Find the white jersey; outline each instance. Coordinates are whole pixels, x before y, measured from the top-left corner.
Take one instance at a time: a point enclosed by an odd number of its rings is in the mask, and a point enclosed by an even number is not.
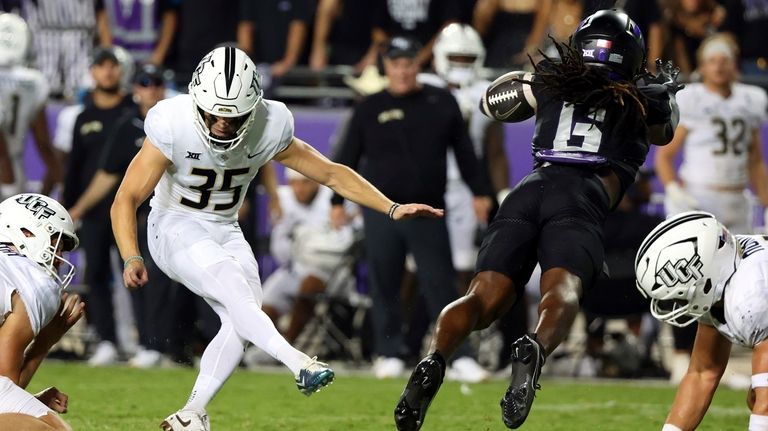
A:
[[[760,127],[765,120],[768,101],[765,91],[759,87],[737,83],[733,84],[730,97],[725,98],[707,89],[700,82],[688,85],[676,95],[680,111],[680,124],[689,130],[684,144],[683,159],[679,174],[681,179],[687,184],[708,186],[745,187],[748,179],[747,160],[753,132]]]
[[[288,147],[293,138],[294,127],[292,114],[283,103],[267,100],[258,105],[252,114],[257,116],[240,147],[221,155],[214,154],[195,129],[195,107],[190,95],[181,95],[158,102],[148,113],[143,127],[150,141],[172,162],[155,188],[155,194],[150,203],[153,209],[192,214],[204,219],[223,222],[234,221],[245,197],[245,190],[256,175],[259,168],[268,162],[278,153]]]
[[[0,314],[0,324],[4,321],[6,316],[12,309],[11,297],[13,292],[17,292],[25,305],[29,318],[31,327],[36,337],[42,327],[48,324],[58,310],[60,302],[61,289],[54,279],[39,265],[26,257],[17,253],[5,244],[0,244]]]
[[[764,236],[735,235],[742,252],[742,258],[735,273],[725,287],[724,296],[724,323],[709,312],[698,319],[702,323],[714,326],[720,333],[733,343],[752,348],[762,341],[768,338],[768,242]]]
[[[20,157],[23,153],[25,137],[33,120],[45,103],[48,96],[49,87],[42,73],[36,70],[18,66],[6,68],[0,68],[0,104],[3,108],[4,114],[1,129],[6,139],[10,158]]]

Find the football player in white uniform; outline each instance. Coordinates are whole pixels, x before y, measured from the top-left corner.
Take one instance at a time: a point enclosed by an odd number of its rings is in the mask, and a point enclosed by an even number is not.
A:
[[[712,36],[703,42],[698,53],[702,82],[690,84],[678,94],[680,120],[672,142],[656,152],[656,170],[665,187],[665,204],[667,215],[697,209],[711,212],[735,234],[748,234],[753,232],[752,212],[744,190],[750,183],[761,204],[768,205],[768,173],[763,159],[760,129],[766,118],[768,99],[764,90],[759,87],[738,83],[736,63],[738,56],[737,47],[729,37],[721,34]],[[675,173],[674,160],[682,150],[683,156],[679,172]]]
[[[4,136],[11,162],[14,180],[13,184],[0,183],[0,198],[9,196],[26,191],[27,186],[23,163],[23,157],[27,132],[30,128],[40,156],[46,166],[46,173],[43,179],[42,194],[48,194],[54,185],[62,181],[63,175],[61,164],[56,156],[50,141],[44,106],[48,96],[48,85],[42,73],[23,66],[31,40],[31,34],[27,25],[23,19],[16,15],[8,13],[0,13],[0,102],[5,114],[0,125],[0,131]]]
[[[732,343],[752,349],[752,375],[748,401],[751,413],[748,430],[753,431],[768,431],[768,316],[768,242],[764,236],[733,235],[710,213],[695,211],[682,213],[663,222],[648,235],[640,246],[635,262],[638,289],[650,299],[651,313],[658,319],[676,326],[686,326],[698,320],[697,334],[689,367],[680,384],[663,431],[693,430],[699,425],[707,410],[728,362]]]
[[[160,102],[150,110],[145,120],[146,141],[129,167],[117,194],[112,209],[113,231],[124,262],[124,280],[127,287],[136,288],[147,282],[147,275],[136,241],[136,208],[154,191],[148,229],[150,251],[156,263],[165,273],[205,299],[221,318],[221,329],[202,355],[198,378],[186,406],[166,419],[162,425],[166,430],[209,429],[206,406],[240,362],[246,344],[252,343],[285,364],[295,376],[300,392],[309,395],[332,381],[334,374],[328,366],[293,348],[279,333],[261,308],[262,295],[257,263],[235,220],[243,199],[243,190],[255,176],[259,168],[271,160],[275,160],[332,189],[353,201],[380,211],[395,219],[423,216],[442,216],[444,212],[422,204],[399,204],[391,201],[351,169],[333,162],[293,135],[293,116],[283,103],[264,99],[259,76],[252,61],[240,49],[220,46],[202,58],[192,77],[188,95],[180,95]]]
[[[57,414],[67,412],[68,396],[52,387],[34,396],[24,390],[50,349],[83,315],[84,306],[77,295],[62,293],[74,275],[75,267],[62,256],[62,252],[72,250],[79,244],[70,215],[58,202],[46,196],[34,194],[19,194],[0,202],[0,343],[3,347],[0,351],[0,430],[72,430]]]

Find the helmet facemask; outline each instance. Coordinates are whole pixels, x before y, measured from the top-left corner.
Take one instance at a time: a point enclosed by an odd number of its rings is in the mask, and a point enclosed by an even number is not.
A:
[[[254,112],[252,111],[240,116],[234,117],[219,117],[213,114],[206,112],[195,104],[196,116],[195,123],[198,133],[208,144],[209,148],[213,153],[220,154],[231,151],[238,147],[245,137],[255,118]],[[229,128],[234,130],[230,136],[225,136],[217,135],[212,129],[219,118],[228,118]]]

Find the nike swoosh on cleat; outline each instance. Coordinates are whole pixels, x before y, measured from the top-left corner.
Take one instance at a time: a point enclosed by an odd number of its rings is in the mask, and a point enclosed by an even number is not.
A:
[[[185,422],[185,421],[181,419],[178,415],[175,415],[176,418],[183,427],[186,427],[192,423],[191,419]]]

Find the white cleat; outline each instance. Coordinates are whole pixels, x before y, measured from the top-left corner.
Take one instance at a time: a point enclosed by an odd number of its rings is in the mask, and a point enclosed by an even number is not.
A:
[[[210,431],[210,425],[208,417],[205,411],[188,410],[182,409],[168,416],[160,425],[161,429],[164,431]]]
[[[405,363],[401,359],[394,357],[379,357],[374,360],[372,369],[374,376],[378,379],[398,378],[405,372]]]
[[[115,364],[118,358],[118,353],[114,343],[107,341],[100,341],[98,344],[93,354],[88,361],[88,365],[93,366],[107,366]]]
[[[128,361],[129,366],[134,368],[145,369],[152,368],[156,367],[160,365],[163,358],[162,354],[160,352],[153,350],[148,350],[142,349]]]

